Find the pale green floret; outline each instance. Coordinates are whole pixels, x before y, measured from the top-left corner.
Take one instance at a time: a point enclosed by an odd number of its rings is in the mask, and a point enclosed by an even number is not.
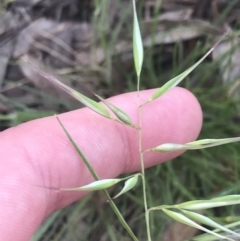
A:
[[[138,17],[137,17],[135,1],[133,0],[133,13],[134,17],[133,22],[133,50],[135,67],[138,78],[139,77],[141,72],[143,60],[143,47],[141,35],[140,29],[138,21]]]
[[[177,208],[192,210],[196,210],[212,208],[216,207],[232,205],[236,204],[240,204],[240,195],[228,195],[226,196],[215,198],[208,200],[197,200],[185,202],[174,206]]]
[[[122,190],[114,197],[112,198],[114,199],[125,193],[135,187],[136,183],[137,185],[139,175],[137,175],[139,174],[135,175],[131,178],[126,181],[124,186]]]
[[[87,185],[81,187],[71,188],[65,188],[59,190],[61,191],[93,191],[105,189],[110,187],[123,180],[121,179],[105,179],[103,180],[98,180],[91,183]]]
[[[196,221],[201,223],[207,225],[216,229],[219,229],[227,233],[231,234],[235,236],[240,237],[240,234],[237,233],[219,224],[215,222],[209,218],[205,216],[198,213],[197,213],[190,211],[185,210],[181,210],[186,216],[192,219],[196,220]]]
[[[100,95],[95,94],[105,105],[109,107],[109,108],[118,118],[121,122],[125,124],[130,126],[134,126],[134,125],[131,119],[127,113],[115,106],[106,100],[99,96]]]
[[[201,226],[185,216],[179,213],[171,211],[166,209],[162,209],[166,214],[177,221],[193,227],[201,230],[216,236],[220,238],[229,239],[227,240],[234,241],[233,239],[224,236],[214,232]]]

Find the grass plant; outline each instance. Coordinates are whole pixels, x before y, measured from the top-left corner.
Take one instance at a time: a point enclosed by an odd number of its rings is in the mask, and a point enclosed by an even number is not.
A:
[[[39,73],[80,101],[83,104],[105,118],[109,118],[122,124],[134,128],[139,133],[139,160],[141,163],[141,172],[133,175],[115,179],[100,180],[92,167],[90,163],[70,135],[59,118],[57,118],[64,131],[95,179],[95,182],[82,187],[65,189],[59,189],[59,191],[103,190],[104,193],[111,207],[117,216],[120,222],[133,240],[141,240],[130,227],[117,207],[114,200],[110,196],[106,189],[120,182],[125,182],[124,186],[114,198],[124,194],[131,199],[135,205],[144,206],[144,211],[146,230],[145,235],[148,241],[155,240],[156,237],[154,227],[156,222],[156,214],[160,211],[175,220],[198,229],[209,234],[198,237],[196,240],[214,240],[213,236],[217,238],[229,240],[237,240],[240,236],[237,232],[232,231],[229,227],[214,220],[225,221],[220,218],[208,217],[199,213],[197,211],[212,208],[228,206],[240,204],[240,195],[232,195],[233,192],[239,192],[237,182],[231,182],[218,192],[216,190],[213,198],[208,195],[217,183],[224,183],[225,180],[215,176],[214,171],[219,171],[226,172],[226,167],[221,162],[212,164],[205,160],[214,158],[211,152],[205,152],[204,148],[216,146],[239,141],[239,137],[232,138],[204,139],[180,145],[175,143],[167,143],[145,150],[142,149],[142,107],[158,98],[177,85],[191,73],[214,49],[225,36],[223,36],[201,59],[185,71],[170,80],[156,91],[154,95],[150,96],[147,102],[141,105],[139,101],[138,115],[139,113],[139,123],[135,125],[127,113],[100,97],[104,104],[110,108],[111,112],[102,105],[86,97],[72,89],[46,73],[42,69],[37,69]],[[198,157],[192,158],[191,154],[184,157],[185,161],[192,161],[195,166],[190,173],[189,179],[194,179],[195,173],[203,173],[204,177],[200,176],[198,181],[201,183],[201,179],[206,178],[204,171],[210,168],[209,176],[213,175],[207,186],[202,188],[193,195],[190,191],[192,188],[186,188],[182,183],[181,179],[184,179],[184,175],[179,175],[171,163],[167,163],[154,169],[155,177],[160,173],[161,169],[167,170],[171,177],[167,177],[161,176],[162,184],[148,176],[149,170],[145,171],[144,160],[144,153],[148,151],[167,152],[179,150],[198,150]],[[135,4],[133,0],[134,19],[133,30],[133,52],[135,67],[137,78],[137,85],[138,97],[140,94],[140,80],[144,58],[142,41]],[[162,192],[167,194],[165,197],[167,205],[162,205],[156,204],[156,200],[153,200],[150,193],[154,186],[163,186]],[[135,185],[137,185],[138,179],[142,179],[142,186],[143,200],[140,200],[137,193],[133,194]],[[234,161],[230,164],[228,163],[231,174],[235,181],[238,177],[237,172],[233,174],[234,170],[233,166],[238,164]],[[175,204],[174,203],[180,192],[182,198],[191,200],[197,198],[197,200]],[[238,153],[233,151],[237,149],[233,147],[230,159],[237,160]],[[109,234],[114,241],[113,227],[107,224]],[[236,223],[232,222],[231,227],[239,225],[237,217],[228,218]],[[233,125],[226,130],[227,134],[234,133],[234,129],[237,125]],[[209,196],[209,199],[203,200],[199,198],[202,194],[204,197]],[[142,215],[136,215],[137,219],[142,220]],[[172,191],[172,193],[164,192],[164,188]],[[215,136],[221,137],[221,134],[211,133]],[[215,102],[216,107],[221,109],[217,102]],[[220,126],[223,124],[214,122],[214,124]],[[150,220],[150,214],[154,213],[154,215]],[[214,118],[211,116],[205,116],[205,118]],[[214,179],[216,179],[216,183],[212,184]],[[196,187],[195,180],[192,185]],[[199,165],[203,171],[199,171]],[[189,171],[185,170],[188,175]],[[196,92],[200,91],[196,88]],[[181,165],[180,161],[177,165]]]

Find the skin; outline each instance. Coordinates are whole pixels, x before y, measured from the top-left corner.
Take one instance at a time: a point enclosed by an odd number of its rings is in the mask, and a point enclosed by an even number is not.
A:
[[[34,233],[43,220],[53,212],[68,205],[84,196],[86,192],[64,192],[58,193],[46,187],[75,187],[87,184],[93,180],[91,175],[79,157],[54,116],[36,120],[11,128],[0,133],[0,240],[7,241],[12,241],[14,236],[19,241],[28,241]],[[101,178],[113,178],[123,173],[129,173],[140,169],[138,146],[138,132],[131,128],[101,117],[87,108],[78,110],[59,115],[60,119],[79,146]],[[181,88],[174,88],[166,94],[143,108],[143,149],[153,147],[166,142],[185,143],[196,139],[200,131],[202,123],[202,113],[199,103],[191,93]],[[134,123],[138,122],[137,106],[138,102],[136,93],[128,93],[111,98],[111,102],[128,113],[131,117]],[[163,154],[157,153],[145,153],[145,167],[153,166],[174,158],[182,153],[180,152]],[[155,90],[141,91],[141,99],[142,103],[152,95]]]

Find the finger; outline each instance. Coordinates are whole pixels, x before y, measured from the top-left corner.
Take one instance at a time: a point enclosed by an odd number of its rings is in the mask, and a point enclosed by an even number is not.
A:
[[[5,188],[5,192],[12,191],[6,199],[0,192],[0,198],[9,209],[0,210],[0,220],[8,215],[15,214],[10,227],[16,226],[15,234],[21,232],[23,219],[28,229],[22,236],[29,237],[37,227],[45,216],[55,210],[67,205],[81,197],[85,193],[63,193],[57,194],[51,190],[35,187],[40,185],[50,187],[72,187],[81,186],[94,180],[91,175],[62,130],[55,117],[49,117],[24,124],[1,133],[0,144],[0,155],[6,162],[0,172],[1,180],[5,180],[0,188]],[[140,167],[138,145],[138,134],[136,130],[104,118],[86,108],[60,115],[61,121],[85,154],[98,175],[102,178],[111,178],[119,175],[119,174],[138,170]],[[202,122],[201,108],[193,95],[182,88],[175,88],[162,97],[151,103],[143,108],[142,126],[143,134],[143,149],[155,146],[165,142],[171,142],[182,143],[192,141],[198,136]],[[128,113],[136,124],[138,121],[138,101],[136,93],[130,93],[111,98],[109,101]],[[145,157],[145,165],[148,167],[176,157],[179,153],[164,154],[148,153]],[[145,101],[153,94],[154,90],[141,91],[141,102]],[[26,212],[36,213],[27,222],[26,218]],[[0,223],[0,233],[2,232],[1,227],[2,223]],[[21,203],[16,206],[15,202]],[[8,205],[11,199],[11,206]]]

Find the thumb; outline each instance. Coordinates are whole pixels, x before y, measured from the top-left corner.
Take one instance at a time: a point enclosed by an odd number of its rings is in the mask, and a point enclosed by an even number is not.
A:
[[[84,193],[69,192],[57,193],[47,189],[35,187],[37,186],[64,187],[75,187],[84,185],[94,180],[58,123],[55,117],[48,117],[20,125],[0,133],[0,198],[1,202],[0,209],[0,240],[12,240],[12,233],[21,241],[28,240],[46,216],[52,212],[73,202],[84,195]],[[136,130],[104,118],[86,108],[59,115],[61,121],[88,159],[100,178],[111,178],[123,173],[135,171],[140,169],[138,145],[138,134]],[[174,88],[166,94],[143,108],[142,125],[142,141],[143,149],[150,148],[165,142],[185,143],[193,140],[198,136],[202,122],[202,113],[199,104],[194,96],[183,88]],[[134,123],[138,122],[137,107],[138,103],[137,94],[133,92],[110,98],[110,102],[122,109],[130,115]],[[175,157],[181,153],[146,153],[145,158],[146,167],[158,164]],[[141,91],[141,101],[145,101],[153,94],[155,90]]]

